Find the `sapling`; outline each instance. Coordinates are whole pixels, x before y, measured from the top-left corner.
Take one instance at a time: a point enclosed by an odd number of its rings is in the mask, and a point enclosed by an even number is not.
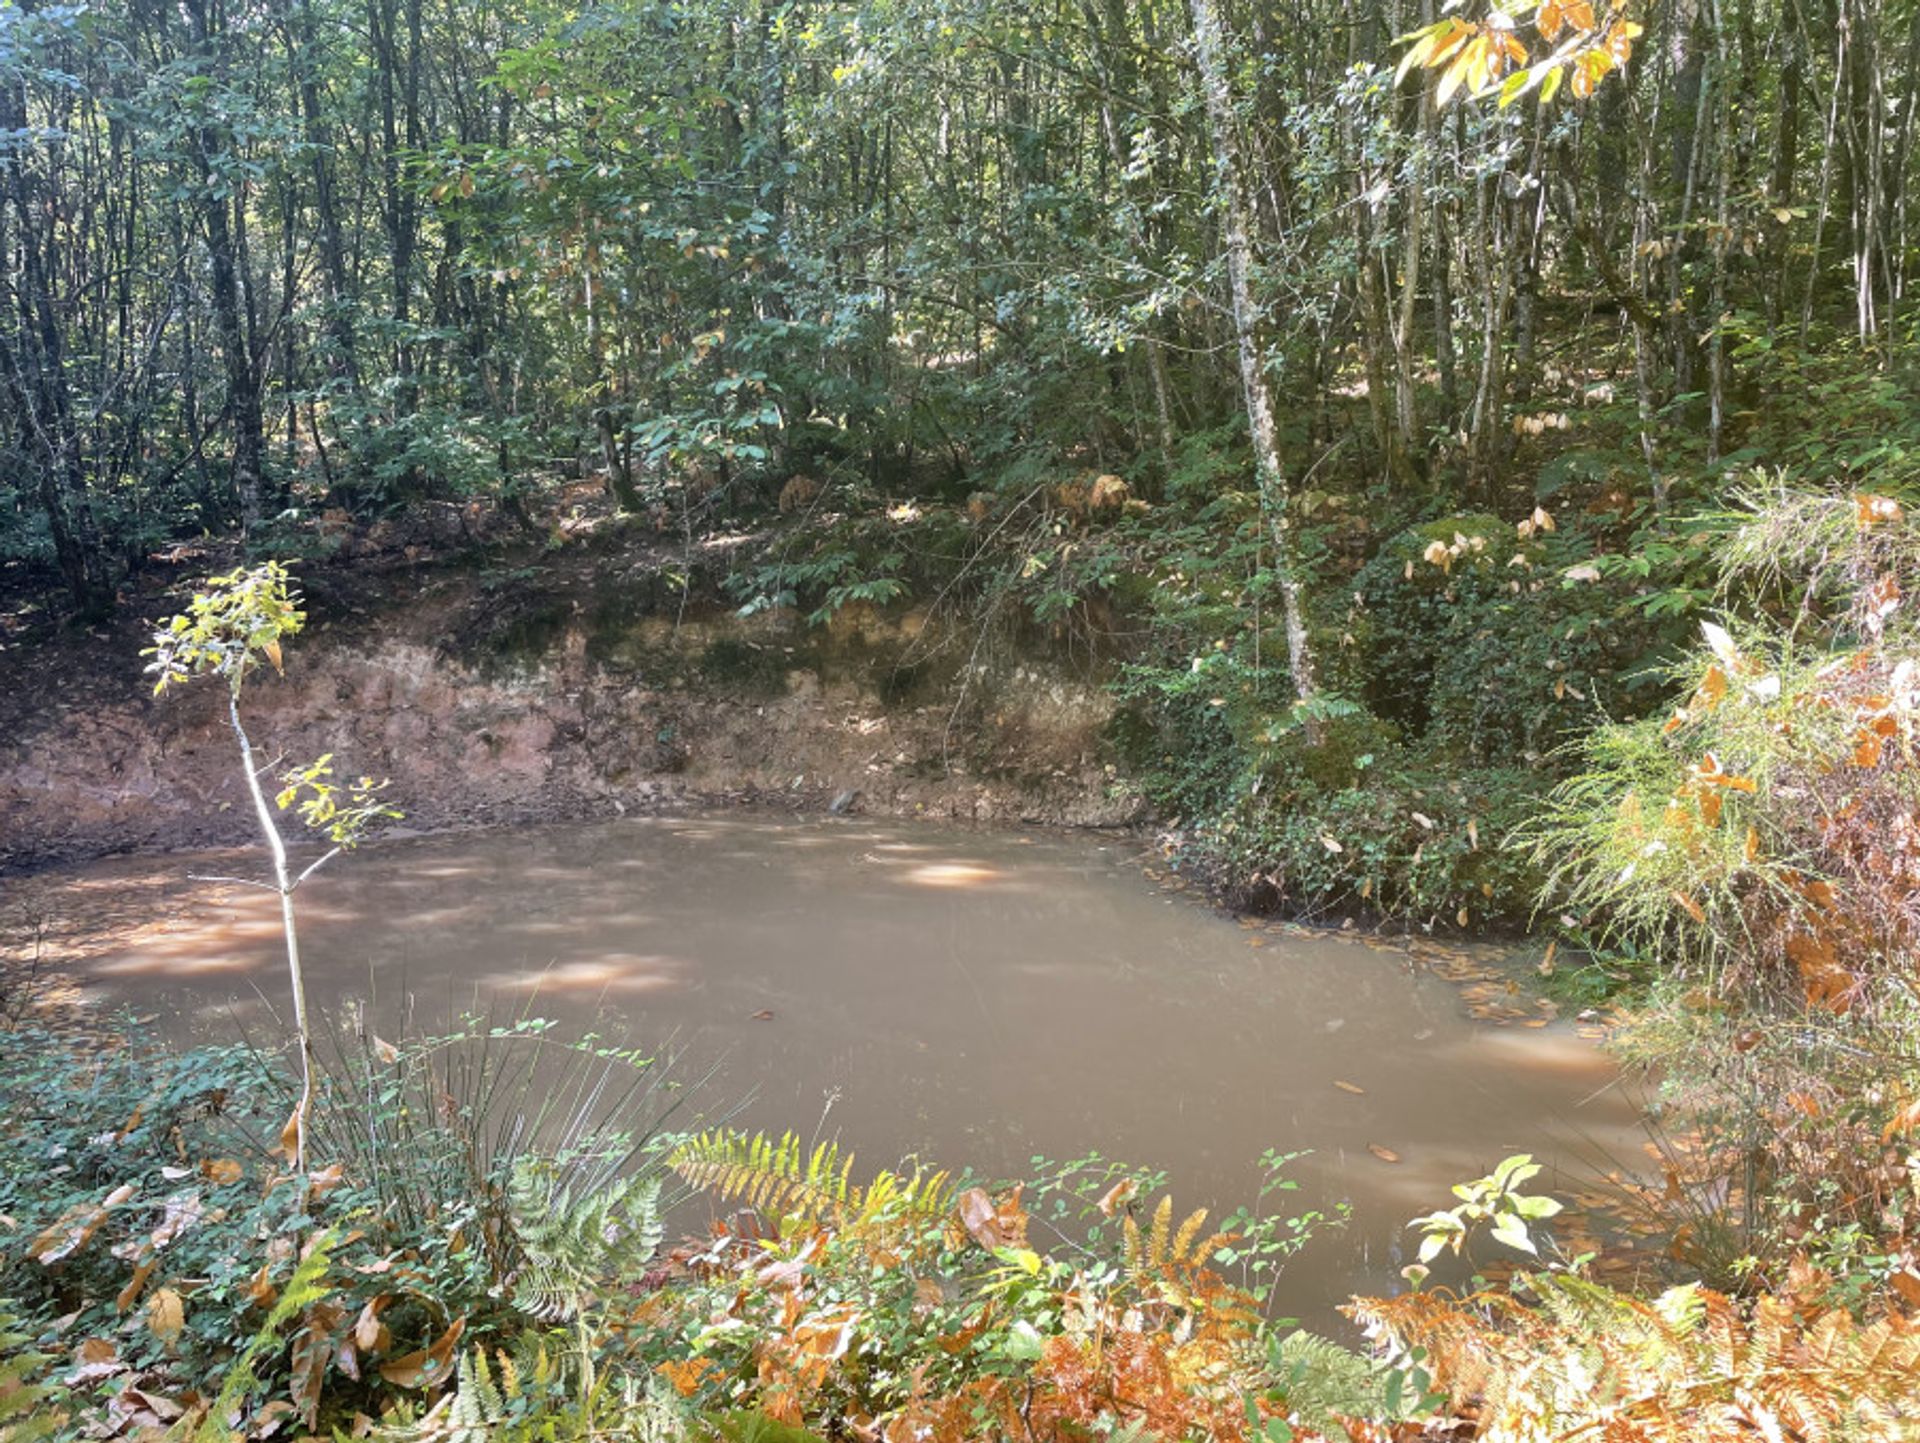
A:
[[[388,783],[363,776],[351,784],[334,783],[331,753],[282,774],[271,806],[261,778],[279,763],[259,765],[241,713],[241,697],[250,669],[262,662],[282,670],[282,640],[300,632],[306,618],[284,564],[268,562],[210,579],[182,614],[172,617],[153,633],[153,645],[141,654],[155,658],[146,670],[156,675],[155,694],[201,675],[214,675],[226,681],[228,722],[237,744],[241,770],[272,865],[272,882],[246,878],[207,878],[260,888],[278,894],[301,1067],[301,1092],[286,1138],[296,1171],[306,1170],[308,1117],[313,1093],[314,1055],[293,903],[295,891],[332,859],[362,842],[378,823],[403,815],[380,799]],[[326,852],[295,873],[276,813],[291,809],[330,844]]]

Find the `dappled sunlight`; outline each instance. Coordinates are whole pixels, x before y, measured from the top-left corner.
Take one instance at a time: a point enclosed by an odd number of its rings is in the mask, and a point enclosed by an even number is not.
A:
[[[744,814],[724,818],[543,827],[396,842],[332,869],[298,900],[311,1003],[329,1017],[371,987],[368,958],[378,958],[379,1002],[429,1031],[466,1010],[550,1019],[567,1035],[628,1017],[649,1045],[677,1033],[721,1060],[715,1105],[741,1102],[755,1125],[806,1128],[835,1097],[829,1129],[876,1158],[910,1151],[1008,1176],[1038,1151],[1066,1157],[1093,1147],[1171,1172],[1182,1200],[1229,1207],[1254,1193],[1253,1164],[1267,1147],[1311,1152],[1296,1165],[1303,1204],[1355,1203],[1355,1228],[1297,1266],[1302,1289],[1342,1290],[1364,1252],[1384,1258],[1407,1217],[1444,1202],[1450,1186],[1521,1150],[1549,1159],[1634,1150],[1633,1108],[1604,1057],[1538,1008],[1500,1028],[1474,1020],[1464,989],[1501,986],[1500,958],[1436,956],[1410,972],[1404,950],[1380,951],[1319,933],[1236,925],[1145,885],[1122,849],[1082,837]],[[100,1007],[160,1014],[166,1027],[206,1039],[243,1025],[272,1042],[284,1036],[287,985],[274,895],[181,879],[242,866],[198,857],[106,866],[54,882],[52,897],[76,919],[65,944],[93,958],[71,969]]]
[[[241,953],[210,950],[203,939],[183,938],[151,943],[136,950],[93,964],[89,970],[99,976],[120,978],[145,976],[186,977],[248,974],[258,969],[264,959],[256,952]]]
[[[1007,880],[1007,874],[999,869],[975,861],[963,860],[950,860],[913,866],[897,879],[915,886],[944,889],[962,889],[997,885]]]
[[[1474,1030],[1456,1041],[1450,1050],[1464,1054],[1468,1049],[1478,1061],[1493,1060],[1502,1076],[1552,1077],[1566,1079],[1592,1079],[1597,1085],[1615,1079],[1617,1072],[1605,1056],[1563,1024],[1541,1029]]]
[[[557,963],[545,967],[487,974],[478,979],[483,988],[497,991],[536,994],[655,992],[683,985],[688,967],[683,961],[658,955],[611,954],[596,959]]]

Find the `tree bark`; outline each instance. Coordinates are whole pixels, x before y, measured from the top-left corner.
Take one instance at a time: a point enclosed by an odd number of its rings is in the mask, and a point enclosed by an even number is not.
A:
[[[1212,0],[1189,0],[1214,158],[1215,182],[1222,210],[1224,246],[1237,355],[1260,496],[1268,517],[1274,551],[1274,570],[1280,586],[1289,663],[1296,698],[1303,704],[1317,696],[1313,649],[1306,622],[1300,562],[1289,516],[1290,489],[1281,461],[1273,403],[1258,337],[1258,315],[1252,295],[1248,210],[1242,183],[1236,125],[1220,22]],[[1309,725],[1309,736],[1317,741],[1318,729]]]

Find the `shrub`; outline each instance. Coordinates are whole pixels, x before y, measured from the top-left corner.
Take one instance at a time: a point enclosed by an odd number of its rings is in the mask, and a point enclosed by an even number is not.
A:
[[[563,1044],[540,1022],[497,1028],[474,1022],[451,1034],[390,1044],[364,1032],[365,1048],[341,1058],[323,1050],[313,1130],[338,1160],[321,1170],[295,1171],[279,1123],[292,1099],[291,1080],[244,1045],[174,1051],[133,1038],[83,1043],[30,1029],[12,1032],[0,1081],[0,1211],[10,1226],[0,1258],[0,1289],[37,1314],[68,1315],[70,1336],[84,1340],[88,1406],[135,1385],[165,1394],[220,1392],[257,1427],[291,1415],[310,1431],[324,1419],[379,1412],[399,1397],[433,1393],[452,1380],[461,1340],[512,1339],[565,1319],[590,1338],[578,1298],[581,1274],[633,1280],[657,1244],[658,1124],[678,1101],[664,1064],[592,1039]]]
[[[1593,917],[1598,933],[1659,960],[1666,979],[1634,1044],[1665,1067],[1669,1090],[1706,1134],[1697,1152],[1741,1185],[1729,1199],[1764,1276],[1813,1235],[1857,1226],[1895,1252],[1920,1214],[1899,1140],[1920,1124],[1920,1052],[1914,1045],[1916,944],[1920,944],[1920,773],[1913,764],[1912,727],[1920,708],[1920,632],[1902,607],[1902,582],[1913,577],[1920,537],[1891,497],[1757,493],[1726,539],[1727,595],[1761,609],[1766,621],[1703,625],[1704,641],[1676,672],[1684,702],[1665,717],[1603,727],[1586,744],[1585,769],[1556,791],[1530,833],[1563,901]]]

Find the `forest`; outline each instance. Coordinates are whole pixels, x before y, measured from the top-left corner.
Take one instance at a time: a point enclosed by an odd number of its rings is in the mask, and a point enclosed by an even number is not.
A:
[[[885,1441],[1920,1439],[1920,649],[1920,312],[1908,290],[1920,59],[1914,0],[293,0],[0,0],[0,774],[0,1254],[0,1438]],[[389,1039],[304,991],[294,895],[320,867],[375,870],[403,810],[447,822],[400,756],[391,781],[281,750],[273,728],[350,728],[356,705],[272,702],[308,654],[360,654],[444,584],[529,646],[584,625],[580,666],[615,670],[611,625],[778,625],[711,643],[691,682],[763,717],[811,647],[835,660],[889,626],[912,641],[858,728],[938,710],[936,771],[1078,792],[1127,821],[1149,871],[1255,924],[1492,956],[1472,1016],[1591,1031],[1650,1089],[1648,1154],[1601,1205],[1509,1147],[1431,1198],[1389,1288],[1342,1300],[1346,1330],[1297,1328],[1284,1265],[1339,1219],[1274,1168],[1259,1208],[1175,1209],[1167,1176],[1086,1156],[1009,1180],[804,1134],[686,1115],[668,1053],[535,1019],[464,1016]],[[277,1037],[185,1039],[64,1001],[48,977],[33,867],[215,840],[270,860]],[[30,836],[31,732],[105,749],[87,718],[114,687],[155,718],[200,699],[232,785],[198,832],[158,823],[64,850]],[[1097,743],[1072,773],[977,695],[1040,658],[1097,697]],[[662,777],[686,767],[691,728],[633,714],[625,746]],[[881,809],[877,761],[815,810]],[[461,673],[542,707],[514,657]],[[512,599],[561,578],[588,599],[510,615]],[[506,726],[459,783],[484,798]]]

